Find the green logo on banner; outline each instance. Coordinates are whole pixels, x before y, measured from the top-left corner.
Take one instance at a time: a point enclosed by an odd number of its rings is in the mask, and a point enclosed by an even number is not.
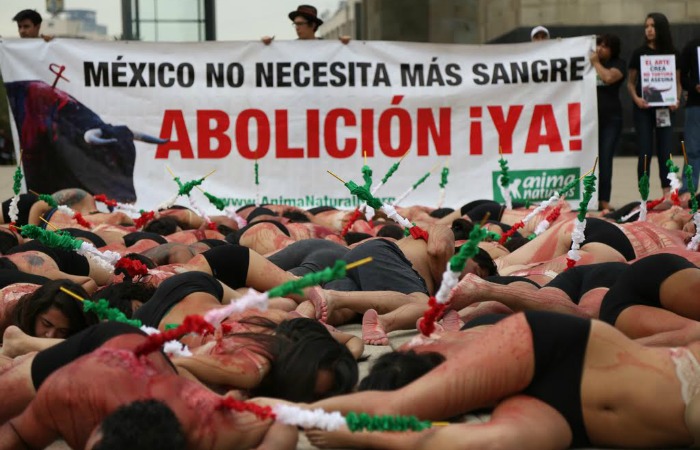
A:
[[[546,200],[557,193],[568,184],[580,177],[580,168],[559,168],[561,169],[509,171],[511,197],[514,202],[529,203]],[[492,172],[492,184],[495,201],[501,203],[505,201],[501,191],[501,187],[499,182],[500,176],[500,171]],[[576,185],[567,195],[567,200],[580,200],[581,194],[579,182]]]

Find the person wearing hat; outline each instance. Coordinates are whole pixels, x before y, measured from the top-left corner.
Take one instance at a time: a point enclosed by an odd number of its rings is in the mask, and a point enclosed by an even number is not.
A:
[[[550,39],[550,35],[548,29],[545,27],[540,25],[535,27],[531,30],[531,41],[534,42],[539,41],[546,40]]]
[[[292,22],[299,40],[308,40],[319,39],[314,35],[323,22],[318,16],[317,10],[314,6],[308,5],[299,5],[297,9],[289,13],[288,16]],[[267,46],[275,38],[273,37],[266,36],[261,39]],[[350,38],[346,36],[343,36],[339,38],[345,45],[349,42]]]

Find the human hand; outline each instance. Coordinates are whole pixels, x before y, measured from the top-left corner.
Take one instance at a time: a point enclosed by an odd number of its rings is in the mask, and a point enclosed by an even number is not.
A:
[[[344,44],[348,44],[350,42],[351,38],[350,36],[344,35],[339,37],[340,42]]]
[[[274,35],[272,36],[263,36],[261,39],[262,42],[266,45],[268,45],[274,40],[275,36]]]
[[[677,100],[674,104],[669,106],[669,109],[672,111],[676,111],[680,106],[680,100]]]
[[[52,35],[43,35],[42,33],[41,37],[45,42],[49,42],[53,40],[54,38],[54,36]]]
[[[594,65],[600,61],[600,60],[596,50],[592,50],[589,56],[590,63]]]
[[[648,103],[643,98],[639,97],[634,97],[633,100],[636,106],[641,109],[648,109],[649,107]]]

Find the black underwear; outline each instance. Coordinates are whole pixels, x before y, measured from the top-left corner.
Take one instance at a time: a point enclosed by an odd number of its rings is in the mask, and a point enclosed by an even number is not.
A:
[[[599,319],[608,323],[614,325],[622,311],[631,306],[642,305],[660,308],[664,308],[660,301],[660,290],[662,282],[678,271],[690,268],[698,268],[694,264],[682,257],[674,254],[661,253],[646,257],[634,262],[619,276],[617,281],[603,298],[600,308]]]
[[[163,236],[156,233],[146,232],[133,232],[123,236],[123,239],[126,246],[129,247],[133,245],[138,241],[146,239],[154,241],[160,244],[167,244],[168,242]]]
[[[286,235],[291,237],[290,233],[286,226],[279,222],[275,220],[261,220],[251,223],[249,223],[237,232],[237,239],[239,240],[247,230],[259,224],[264,223],[269,223],[273,224],[281,231]]]
[[[489,276],[485,278],[486,281],[494,283],[503,285],[507,285],[514,282],[526,282],[531,284],[539,289],[541,287],[539,284],[528,278],[519,276],[505,276],[496,275],[492,276]]]
[[[623,272],[629,269],[630,265],[626,263],[616,262],[605,262],[596,264],[575,266],[559,274],[547,284],[547,287],[557,288],[565,292],[572,302],[579,304],[581,297],[590,290],[601,287],[611,287],[618,279]]]
[[[0,289],[4,288],[10,285],[18,283],[30,283],[35,284],[42,285],[48,281],[49,279],[39,275],[30,274],[16,270],[0,270]]]
[[[583,419],[581,400],[581,384],[584,362],[590,331],[591,321],[573,316],[544,311],[529,311],[524,313],[532,333],[535,364],[535,369],[532,381],[522,393],[539,399],[556,409],[567,420],[573,435],[571,447],[591,447]]]
[[[605,244],[618,251],[628,261],[635,259],[636,255],[633,247],[628,238],[620,228],[611,222],[602,219],[594,218],[586,218],[585,239],[581,244],[582,248],[585,244],[595,242]]]
[[[31,366],[31,376],[34,387],[37,391],[45,380],[54,372],[64,366],[93,351],[109,340],[117,336],[127,334],[146,334],[138,328],[121,322],[109,321],[91,326],[70,337],[62,342],[36,354]]]
[[[223,288],[219,282],[212,276],[203,272],[192,271],[174,275],[162,282],[156,290],[152,298],[149,300],[134,313],[134,318],[140,320],[142,324],[150,327],[157,328],[162,320],[172,308],[188,295],[198,292],[202,292],[211,294],[221,302],[223,297]]]
[[[85,230],[74,228],[66,228],[61,230],[65,232],[76,238],[81,238],[89,240],[93,245],[97,248],[103,247],[107,245],[105,241],[98,235],[92,232]]]
[[[247,286],[246,285],[250,256],[250,249],[246,247],[238,245],[230,244],[209,249],[201,254],[207,261],[214,277],[231,288],[236,289]]]
[[[338,209],[330,206],[318,206],[320,207],[316,207],[308,209],[307,212],[308,212],[313,215],[316,215],[323,212],[330,211],[334,211]]]
[[[49,247],[36,240],[32,240],[16,246],[7,252],[8,255],[27,251],[37,251],[45,254],[55,261],[58,267],[61,271],[72,275],[88,276],[90,271],[90,266],[87,258],[79,254],[75,251]]]

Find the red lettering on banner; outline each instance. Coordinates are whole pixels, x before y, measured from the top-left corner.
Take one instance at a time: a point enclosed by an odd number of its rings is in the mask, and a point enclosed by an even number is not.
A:
[[[338,121],[342,118],[346,126],[356,126],[356,119],[354,114],[351,110],[343,108],[329,110],[324,123],[324,142],[328,155],[335,158],[347,158],[353,155],[357,147],[357,138],[345,138],[345,146],[341,147],[338,144]]]
[[[228,156],[231,150],[232,144],[231,140],[225,133],[228,129],[230,125],[230,118],[224,111],[218,110],[197,110],[197,142],[198,158],[214,158],[219,159]],[[218,143],[215,150],[212,148],[211,143],[212,138]],[[214,128],[210,127],[212,120],[214,121]]]
[[[525,153],[537,153],[541,145],[547,145],[552,152],[560,152],[564,150],[552,105],[535,105],[528,133],[525,149]],[[544,124],[544,132],[541,130]]]
[[[568,106],[568,114],[570,135],[569,148],[572,151],[582,151],[582,140],[580,139],[581,131],[581,107],[580,103],[570,103]]]
[[[270,123],[264,111],[256,109],[248,109],[242,111],[237,118],[235,128],[236,145],[240,155],[244,158],[253,160],[263,158],[269,151],[271,136]],[[251,121],[255,121],[257,128],[257,148],[253,149],[251,146],[249,128]]]
[[[481,122],[482,112],[482,107],[471,107],[469,108],[470,124],[470,155],[479,155],[483,154],[483,147],[482,126]],[[477,121],[472,119],[479,119]]]
[[[193,159],[194,155],[187,128],[184,119],[182,110],[165,110],[162,125],[159,137],[163,139],[168,139],[168,142],[158,145],[155,157],[157,159],[168,159],[171,151],[179,151],[182,159]],[[173,127],[178,139],[172,137]]]
[[[361,126],[362,148],[367,157],[374,157],[374,111],[371,109],[361,109]]]
[[[399,157],[404,155],[410,148],[412,144],[412,122],[409,112],[405,109],[396,107],[392,107],[384,111],[379,117],[378,134],[380,150],[387,156],[392,157]],[[397,121],[396,128],[398,135],[398,144],[395,148],[392,144],[391,134],[393,118]],[[398,105],[404,96],[394,96],[392,99],[392,105]]]
[[[320,152],[320,127],[319,110],[316,109],[307,111],[307,158],[319,158]]]
[[[511,154],[513,151],[512,145],[513,139],[513,134],[523,109],[523,105],[514,105],[508,108],[508,112],[506,117],[504,117],[503,108],[502,106],[487,106],[488,110],[498,134],[499,138],[499,147],[503,154]]]
[[[439,113],[439,127],[436,126],[435,119],[432,109],[426,108],[419,108],[417,112],[417,154],[420,156],[428,156],[429,152],[428,134],[432,138],[436,151],[436,155],[449,156],[451,153],[451,110],[448,108],[440,108]]]
[[[304,158],[304,149],[301,147],[289,147],[288,118],[288,110],[275,110],[275,131],[276,153],[276,158]]]

